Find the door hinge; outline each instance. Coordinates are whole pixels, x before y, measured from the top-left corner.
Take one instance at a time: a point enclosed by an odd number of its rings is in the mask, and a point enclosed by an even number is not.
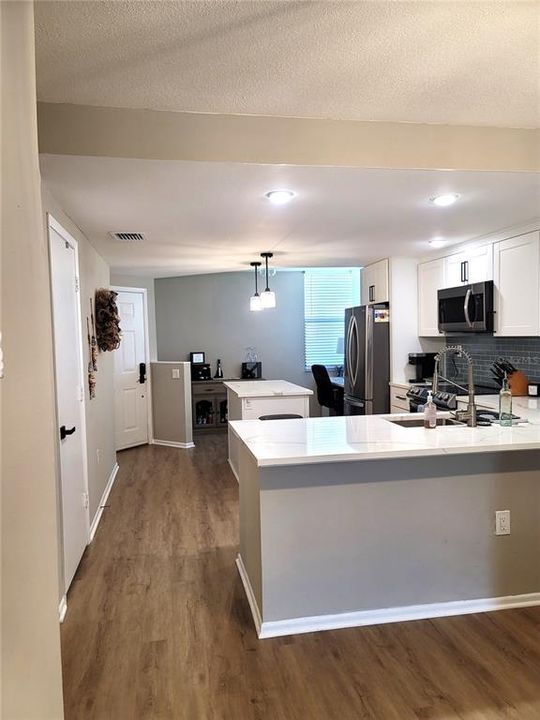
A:
[[[88,509],[89,505],[89,497],[87,492],[83,493],[83,507],[86,509]]]
[[[84,400],[84,388],[81,386],[79,386],[79,398],[80,402],[83,402]]]
[[[77,276],[75,276],[75,291],[78,293],[80,289],[79,277]]]

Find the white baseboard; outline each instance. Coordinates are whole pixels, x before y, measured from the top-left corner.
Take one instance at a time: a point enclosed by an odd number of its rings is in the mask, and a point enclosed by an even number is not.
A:
[[[64,594],[59,604],[59,620],[62,624],[64,620],[66,615],[67,609],[67,596]]]
[[[193,442],[187,443],[182,443],[171,441],[166,441],[154,439],[151,444],[169,447],[175,447],[183,449],[188,449],[196,447]]]
[[[239,482],[239,476],[230,459],[229,457],[228,462],[228,463],[233,474],[237,480],[238,484]]]
[[[319,631],[416,620],[460,615],[540,605],[540,592],[521,595],[448,602],[374,610],[361,611],[329,615],[306,617],[260,623],[254,616],[255,623],[260,639]],[[244,585],[251,606],[249,594],[252,590],[247,588],[243,578]]]
[[[235,561],[243,584],[257,632],[259,638],[261,638],[261,634],[262,622],[260,613],[252,587],[245,567],[241,556],[239,553]]]
[[[117,464],[116,462],[110,474],[104,491],[100,500],[98,508],[90,527],[88,545],[92,542],[96,533],[104,508],[118,472],[119,468],[118,462]]]

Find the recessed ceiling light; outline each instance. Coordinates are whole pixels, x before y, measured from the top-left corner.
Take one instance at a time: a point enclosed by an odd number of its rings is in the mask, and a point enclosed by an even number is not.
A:
[[[295,195],[294,191],[286,190],[272,190],[265,194],[265,196],[272,204],[277,205],[282,205],[287,203],[291,201]]]
[[[429,241],[429,245],[433,248],[435,249],[442,248],[446,243],[446,242],[443,238],[439,237],[435,237]]]
[[[446,207],[452,205],[460,196],[456,193],[446,193],[430,198],[430,202],[435,205],[439,207]]]

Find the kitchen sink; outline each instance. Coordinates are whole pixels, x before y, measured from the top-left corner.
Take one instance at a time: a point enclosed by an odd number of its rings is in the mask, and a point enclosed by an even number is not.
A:
[[[423,415],[419,417],[397,418],[394,420],[388,418],[388,422],[404,427],[411,428],[424,427],[424,422]],[[466,423],[461,422],[451,418],[444,418],[438,417],[436,420],[436,426],[453,427],[467,427]]]

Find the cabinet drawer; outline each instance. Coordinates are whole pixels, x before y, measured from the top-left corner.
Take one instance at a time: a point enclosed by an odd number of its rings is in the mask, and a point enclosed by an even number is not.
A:
[[[224,387],[222,383],[218,382],[214,383],[192,383],[192,394],[197,396],[204,395],[209,395],[224,392]]]
[[[254,398],[246,398],[242,400],[242,420],[257,419],[262,415],[279,414],[297,414],[303,417],[309,417],[309,403],[308,399],[303,397],[283,396],[276,397]]]
[[[402,412],[409,412],[409,401],[406,395],[406,390],[402,388],[391,387],[390,392],[390,403],[393,408],[397,408]]]

